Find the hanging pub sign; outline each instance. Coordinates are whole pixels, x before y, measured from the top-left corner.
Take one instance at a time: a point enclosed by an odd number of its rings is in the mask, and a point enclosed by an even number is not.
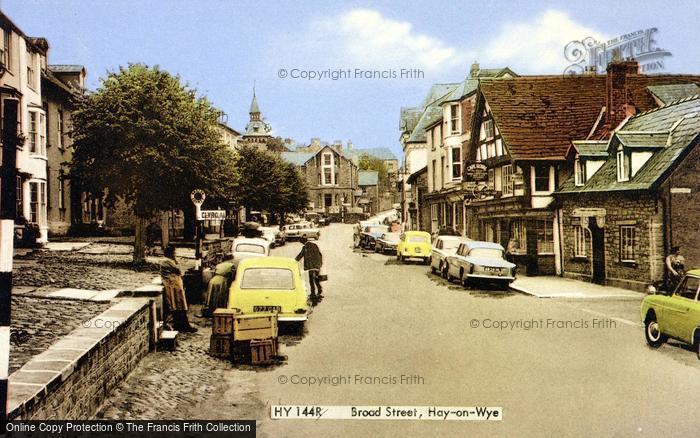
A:
[[[481,163],[477,162],[465,162],[464,181],[467,182],[472,182],[476,183],[483,182],[488,180],[488,170],[487,166]]]

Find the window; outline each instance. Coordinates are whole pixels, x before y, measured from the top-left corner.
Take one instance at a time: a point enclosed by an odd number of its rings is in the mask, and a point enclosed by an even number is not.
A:
[[[265,289],[288,290],[294,290],[295,286],[292,270],[280,268],[249,268],[244,271],[240,284],[240,289]]]
[[[64,124],[64,119],[63,121],[64,114],[62,109],[59,109],[57,116],[57,128],[58,136],[57,140],[58,144],[56,145],[60,148],[63,148]]]
[[[488,178],[487,185],[488,189],[493,190],[495,189],[495,170],[493,169],[488,169]]]
[[[21,177],[18,176],[16,179],[16,214],[18,217],[24,215],[23,206],[23,183]]]
[[[451,113],[451,133],[458,133],[459,131],[459,109],[458,105],[451,105],[450,111]]]
[[[692,276],[686,276],[681,285],[680,285],[675,292],[675,295],[688,299],[692,300],[696,299],[697,292],[700,285],[700,279]]]
[[[331,169],[324,169],[324,179],[323,181],[324,185],[331,185],[332,183],[332,173]]]
[[[462,174],[461,151],[461,147],[457,146],[458,147],[452,147],[451,151],[452,167],[452,179],[453,181],[461,179]]]
[[[575,160],[574,168],[575,172],[575,186],[582,186],[586,183],[585,164],[580,160],[578,156]]]
[[[636,254],[635,250],[636,246],[636,226],[620,226],[620,260],[623,262],[636,262]]]
[[[58,194],[57,192],[58,198],[58,208],[62,210],[65,209],[65,200],[64,198],[65,194],[65,190],[64,183],[65,185],[64,176],[64,171],[60,170],[58,178]]]
[[[39,220],[39,183],[35,182],[30,182],[30,213],[29,222],[32,223],[37,224]]]
[[[445,177],[444,177],[446,165],[445,167],[445,156],[441,157],[441,161],[440,180],[440,188],[442,188],[444,187]]]
[[[492,119],[488,119],[483,122],[484,128],[485,139],[489,139],[494,137],[495,133],[494,132],[494,123]]]
[[[327,166],[332,164],[332,154],[328,153],[324,153],[323,156],[324,166]]]
[[[39,208],[40,206],[39,213],[39,221],[42,225],[47,223],[46,212],[47,214],[47,195],[46,182],[41,182],[39,185],[39,203],[40,201]]]
[[[586,229],[580,225],[576,225],[574,228],[574,257],[579,257],[583,258],[587,257],[587,246]]]
[[[4,65],[6,69],[10,70],[11,56],[10,50],[11,46],[11,29],[2,28],[3,36],[3,40],[2,45],[0,48],[0,61]]]
[[[534,192],[550,192],[550,165],[535,165],[534,168]]]
[[[27,83],[29,87],[35,90],[37,89],[37,80],[36,69],[35,69],[37,57],[36,53],[30,52],[32,51],[27,51]]]
[[[553,221],[549,219],[545,219],[547,220],[539,221],[537,246],[538,254],[554,254],[553,231]]]
[[[513,165],[506,165],[502,167],[502,192],[503,196],[513,195],[514,188],[513,175]]]
[[[436,170],[437,172],[436,165],[436,160],[432,160],[432,190],[437,190],[436,179]]]
[[[527,252],[526,237],[527,239],[527,231],[525,223],[523,220],[517,220],[511,223],[511,237],[515,242],[515,247],[511,249],[513,254],[526,254]]]
[[[457,231],[462,231],[463,223],[463,212],[462,203],[460,202],[455,202],[453,205],[453,209],[455,216],[455,223],[454,225]]]
[[[29,149],[30,153],[37,153],[38,133],[38,113],[34,111],[29,111],[29,122],[28,131],[29,139],[28,137],[29,145]]]
[[[38,142],[39,150],[40,155],[46,155],[46,119],[45,114],[41,113],[39,115],[39,144]]]
[[[622,182],[629,181],[629,159],[627,155],[620,146],[617,153],[617,181]]]

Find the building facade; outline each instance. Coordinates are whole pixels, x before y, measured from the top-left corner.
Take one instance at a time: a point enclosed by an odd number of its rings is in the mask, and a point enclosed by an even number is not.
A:
[[[253,96],[249,112],[249,121],[245,128],[245,131],[241,138],[242,141],[248,144],[256,145],[261,148],[267,148],[267,144],[270,139],[272,139],[272,128],[270,124],[262,118],[262,116],[255,92],[253,89]]]

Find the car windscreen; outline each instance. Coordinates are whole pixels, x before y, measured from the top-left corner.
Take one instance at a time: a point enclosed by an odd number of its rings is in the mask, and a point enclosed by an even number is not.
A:
[[[365,232],[372,233],[384,232],[389,228],[386,226],[369,226],[365,228]]]
[[[455,249],[459,246],[460,242],[459,240],[449,240],[445,239],[444,241],[443,239],[443,244],[442,249]]]
[[[408,237],[408,242],[413,243],[429,243],[429,239],[427,236],[413,235]]]
[[[236,245],[236,252],[241,252],[261,254],[265,254],[265,249],[263,246],[259,245],[245,243],[241,243],[241,244]]]
[[[469,251],[469,256],[473,257],[489,259],[502,259],[502,252],[500,249],[490,248],[474,248]]]
[[[391,241],[398,242],[400,239],[400,233],[387,233],[383,235],[383,239],[387,241]]]
[[[248,268],[243,272],[243,276],[240,282],[240,289],[264,289],[287,290],[294,290],[294,283],[293,274],[290,269],[280,268]]]

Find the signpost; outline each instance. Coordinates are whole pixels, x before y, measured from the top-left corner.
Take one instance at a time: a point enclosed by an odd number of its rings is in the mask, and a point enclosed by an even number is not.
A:
[[[225,210],[200,210],[198,220],[211,220],[222,221],[228,218]]]
[[[201,206],[204,202],[206,198],[204,191],[200,189],[196,189],[191,192],[190,196],[195,208],[195,247],[196,269],[200,269],[202,254],[203,232],[203,228],[201,216]]]

